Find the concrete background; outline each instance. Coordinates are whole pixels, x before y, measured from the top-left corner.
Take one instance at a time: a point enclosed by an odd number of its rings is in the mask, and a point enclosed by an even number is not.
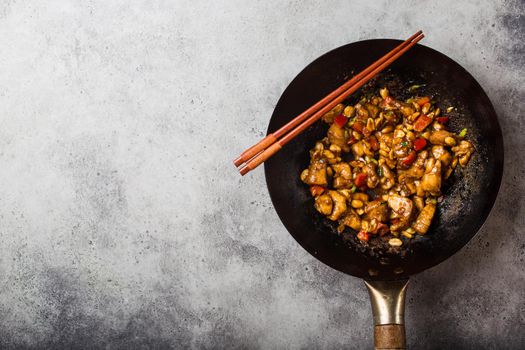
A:
[[[282,226],[271,205],[261,169],[241,179],[230,162],[243,149],[261,137],[282,90],[303,67],[324,52],[347,43],[368,38],[404,38],[421,27],[427,35],[423,43],[447,54],[468,69],[486,90],[499,115],[505,137],[505,173],[499,198],[485,226],[465,249],[446,262],[413,278],[408,293],[407,315],[409,346],[414,349],[523,349],[525,345],[525,254],[524,161],[525,2],[521,1],[293,1],[34,1],[3,0],[0,6],[0,328],[0,349],[162,349],[166,348],[289,349],[361,349],[371,347],[372,320],[368,298],[362,282],[328,268],[303,251]]]

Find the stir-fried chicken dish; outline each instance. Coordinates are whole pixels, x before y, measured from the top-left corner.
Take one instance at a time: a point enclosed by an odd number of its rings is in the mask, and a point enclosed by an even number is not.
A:
[[[300,174],[301,181],[310,186],[310,192],[314,198],[316,210],[329,219],[338,223],[338,231],[342,232],[349,227],[363,243],[378,238],[388,241],[391,246],[400,246],[416,234],[423,235],[428,231],[442,195],[441,186],[458,165],[465,167],[474,152],[474,145],[466,139],[466,128],[457,134],[446,130],[449,119],[428,96],[416,97],[403,101],[397,100],[390,96],[387,88],[382,88],[378,97],[364,98],[354,105],[339,104],[322,118],[329,126],[327,136],[316,143],[310,154],[310,166]]]

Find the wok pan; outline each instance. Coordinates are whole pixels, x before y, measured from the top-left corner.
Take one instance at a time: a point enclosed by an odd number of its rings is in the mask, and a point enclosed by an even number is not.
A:
[[[379,87],[386,86],[394,97],[403,99],[409,97],[408,87],[414,84],[424,84],[417,94],[432,96],[441,107],[454,106],[455,110],[450,113],[449,128],[455,132],[467,127],[469,140],[473,141],[476,151],[467,167],[458,169],[443,185],[444,200],[440,205],[428,233],[424,236],[416,235],[397,255],[365,246],[358,241],[353,233],[337,234],[334,224],[316,212],[308,187],[300,181],[299,175],[309,164],[309,151],[319,139],[326,135],[327,125],[320,121],[301,134],[265,163],[266,182],[275,210],[286,228],[302,247],[322,262],[335,269],[364,280],[370,294],[374,319],[375,349],[405,349],[404,300],[408,278],[441,262],[455,253],[473,237],[485,221],[496,199],[503,171],[503,146],[502,135],[495,111],[488,97],[473,77],[456,62],[436,50],[417,44],[389,68],[350,97],[350,101],[372,91],[377,93]],[[379,39],[356,42],[334,49],[314,61],[298,74],[285,90],[277,104],[269,124],[268,133],[273,132],[338,86],[400,43],[396,40]]]

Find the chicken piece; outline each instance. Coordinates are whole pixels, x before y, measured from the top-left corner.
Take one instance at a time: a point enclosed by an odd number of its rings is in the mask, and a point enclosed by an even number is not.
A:
[[[384,150],[387,152],[389,152],[392,146],[393,134],[392,132],[388,133],[381,133],[378,138],[378,140],[380,143],[380,150]]]
[[[333,202],[333,209],[330,216],[327,218],[333,221],[334,221],[338,220],[347,209],[346,198],[344,195],[336,191],[331,190],[327,193],[331,198]]]
[[[327,216],[331,214],[332,213],[333,205],[333,201],[331,196],[327,194],[324,194],[317,197],[316,197],[314,206],[320,213]]]
[[[432,154],[434,158],[441,161],[442,165],[446,167],[447,166],[451,163],[452,159],[452,157],[450,153],[446,150],[444,146],[438,145],[432,147]]]
[[[365,149],[366,145],[365,144],[362,140],[352,144],[351,149],[353,154],[355,158],[363,157],[365,154]]]
[[[394,186],[395,184],[395,179],[394,174],[386,164],[381,164],[380,167],[382,175],[381,179],[380,180],[381,188],[384,190],[388,190]]]
[[[425,203],[423,198],[418,196],[414,196],[413,198],[413,202],[414,202],[417,209],[417,210],[421,211],[424,207]]]
[[[469,141],[463,140],[459,143],[459,145],[452,148],[453,153],[454,152],[455,156],[459,157],[459,163],[462,167],[466,166],[469,161],[471,156],[474,151],[474,146]]]
[[[376,164],[372,162],[368,162],[362,169],[362,170],[367,176],[367,186],[370,188],[376,188],[379,183],[379,178],[376,171]]]
[[[376,118],[378,115],[380,111],[379,107],[376,106],[370,103],[365,103],[364,106],[368,112],[370,118]]]
[[[414,205],[410,199],[396,194],[390,194],[387,202],[389,207],[392,209],[391,219],[395,219],[390,227],[391,231],[397,231],[401,230],[405,228],[409,225],[411,217],[413,214]]]
[[[367,108],[365,108],[365,105],[361,103],[359,103],[355,105],[356,111],[357,116],[359,120],[364,121],[366,121],[370,115]]]
[[[345,214],[341,220],[340,219],[340,224],[347,226],[355,230],[360,230],[361,226],[361,220],[359,216],[355,210],[351,208],[350,208]]]
[[[349,146],[347,143],[347,139],[344,128],[340,128],[337,124],[333,123],[330,127],[327,134],[328,136],[329,143],[340,147],[342,151],[347,152],[349,151]]]
[[[435,214],[436,208],[436,204],[432,203],[427,203],[419,214],[415,222],[412,226],[420,235],[424,235],[428,230],[430,226],[432,220]]]
[[[369,221],[374,219],[378,222],[386,222],[388,218],[388,208],[385,202],[379,200],[375,200],[368,203],[365,208],[365,219]]]
[[[406,117],[410,117],[415,112],[414,108],[410,105],[405,103],[401,103],[400,101],[400,105],[399,109],[404,116]]]
[[[384,112],[384,116],[386,123],[387,124],[392,125],[396,125],[402,118],[402,116],[400,112],[399,115],[393,110],[390,110],[397,108],[393,105],[389,105],[389,107],[391,106],[394,108],[387,108],[386,112]]]
[[[444,130],[439,130],[431,133],[429,139],[430,143],[436,145],[446,145],[453,146],[455,143],[455,135],[452,133],[448,131]],[[453,140],[454,144],[451,144]],[[452,141],[449,140],[451,139]],[[446,142],[449,141],[448,143]]]
[[[350,188],[353,186],[352,177],[352,170],[349,164],[344,162],[334,164],[331,166],[335,173],[334,178],[333,184],[334,188],[338,189],[343,188]]]
[[[432,158],[427,161],[425,172],[421,180],[420,187],[422,191],[427,192],[435,196],[440,196],[441,180],[441,162]]]
[[[306,169],[302,172],[300,177],[303,182],[309,185],[313,185],[326,186],[328,185],[327,174],[327,165],[325,160],[321,158],[313,158],[308,169]]]
[[[405,176],[399,184],[399,194],[405,197],[411,196],[411,195],[416,193],[417,189],[417,188],[414,182],[414,179],[406,177]]]
[[[418,153],[415,161],[409,169],[405,172],[405,176],[417,179],[421,178],[424,174],[425,170],[425,162],[428,157],[428,153],[426,150]]]

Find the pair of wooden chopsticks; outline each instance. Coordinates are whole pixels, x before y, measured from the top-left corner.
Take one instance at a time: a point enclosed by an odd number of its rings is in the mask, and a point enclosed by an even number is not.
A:
[[[233,163],[238,167],[245,163],[239,170],[241,175],[244,175],[255,168],[268,159],[278,151],[286,144],[341,102],[380,72],[386,68],[423,38],[422,31],[418,31],[408,39],[342,85],[296,117],[275,132],[268,135],[258,143],[244,151]]]

